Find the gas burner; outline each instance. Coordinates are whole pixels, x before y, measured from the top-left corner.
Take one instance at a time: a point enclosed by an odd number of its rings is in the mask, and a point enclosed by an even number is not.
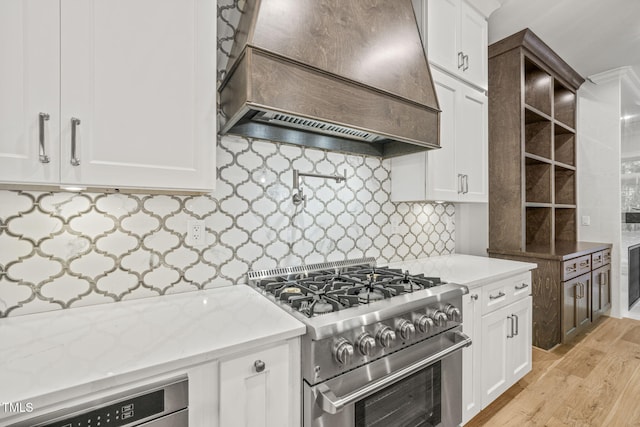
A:
[[[257,281],[257,286],[269,294],[273,294],[276,299],[288,305],[308,317],[312,317],[382,300],[392,298],[399,295],[415,292],[442,284],[439,278],[429,277],[422,275],[412,275],[401,270],[363,264],[333,269],[324,269],[295,274],[271,276]]]

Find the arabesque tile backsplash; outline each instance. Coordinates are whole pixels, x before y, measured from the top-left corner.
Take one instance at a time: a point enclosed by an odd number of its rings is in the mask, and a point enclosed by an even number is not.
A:
[[[382,263],[454,252],[454,208],[453,204],[395,203],[390,202],[390,162],[376,158],[341,154],[225,135],[218,142],[218,186],[212,194],[199,196],[167,195],[47,192],[0,190],[0,317],[24,314],[243,283],[248,270],[370,256]],[[339,183],[316,178],[303,178],[302,186],[308,198],[306,206],[291,203],[293,168],[324,174],[347,174],[346,182]],[[238,0],[218,1],[219,25],[219,56],[229,50],[221,47],[229,38],[230,19],[220,18],[221,12],[239,11]],[[206,226],[206,246],[194,247],[185,240],[187,220],[204,219]]]

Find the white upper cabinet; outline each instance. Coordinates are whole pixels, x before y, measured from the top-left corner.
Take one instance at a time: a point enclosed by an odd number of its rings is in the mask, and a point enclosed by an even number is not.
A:
[[[59,39],[60,29],[58,2],[51,1],[3,0],[0,4],[0,181],[7,182],[45,183],[59,180],[59,107],[60,51]]]
[[[23,33],[29,40],[17,47],[0,47],[0,55],[9,75],[21,77],[18,81],[36,80],[47,82],[34,87],[29,81],[28,91],[12,91],[9,98],[5,97],[7,78],[0,77],[0,110],[8,109],[18,101],[25,107],[10,120],[4,113],[0,117],[0,160],[3,166],[20,162],[32,165],[27,169],[17,166],[0,169],[0,181],[7,183],[27,183],[116,188],[142,188],[208,191],[214,188],[216,128],[215,52],[216,48],[215,3],[211,0],[63,0],[59,2],[11,0],[0,4],[0,19],[4,20],[8,12],[23,19],[14,23],[10,31]],[[39,112],[50,114],[43,128],[45,150],[50,160],[48,164],[40,162]],[[45,21],[49,36],[41,36],[42,28],[32,23]],[[48,60],[46,68],[28,60],[35,55],[37,61]],[[22,11],[10,10],[10,3],[23,4]],[[21,56],[23,61],[6,61]]]
[[[391,159],[391,200],[395,202],[408,201],[488,202],[488,107],[486,95],[451,77],[436,70],[431,70],[441,110],[440,125],[441,149],[403,156]]]
[[[426,14],[422,13],[419,19],[426,20],[427,35],[425,47],[431,64],[456,76],[486,91],[488,87],[487,74],[487,64],[488,28],[486,17],[464,0],[422,0],[427,2]]]

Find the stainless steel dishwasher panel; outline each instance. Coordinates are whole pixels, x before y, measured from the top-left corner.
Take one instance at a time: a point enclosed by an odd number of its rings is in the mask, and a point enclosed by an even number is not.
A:
[[[29,419],[12,424],[8,427],[65,427],[88,426],[131,427],[188,427],[188,380],[185,376],[170,380],[154,383],[109,396],[105,398],[97,399],[62,410],[35,416]]]

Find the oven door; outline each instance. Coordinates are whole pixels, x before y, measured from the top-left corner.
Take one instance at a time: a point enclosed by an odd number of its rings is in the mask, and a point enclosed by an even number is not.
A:
[[[371,363],[314,386],[304,383],[304,427],[418,427],[425,426],[451,427],[460,425],[462,417],[462,348],[471,344],[471,339],[462,333],[458,327],[377,360]]]

